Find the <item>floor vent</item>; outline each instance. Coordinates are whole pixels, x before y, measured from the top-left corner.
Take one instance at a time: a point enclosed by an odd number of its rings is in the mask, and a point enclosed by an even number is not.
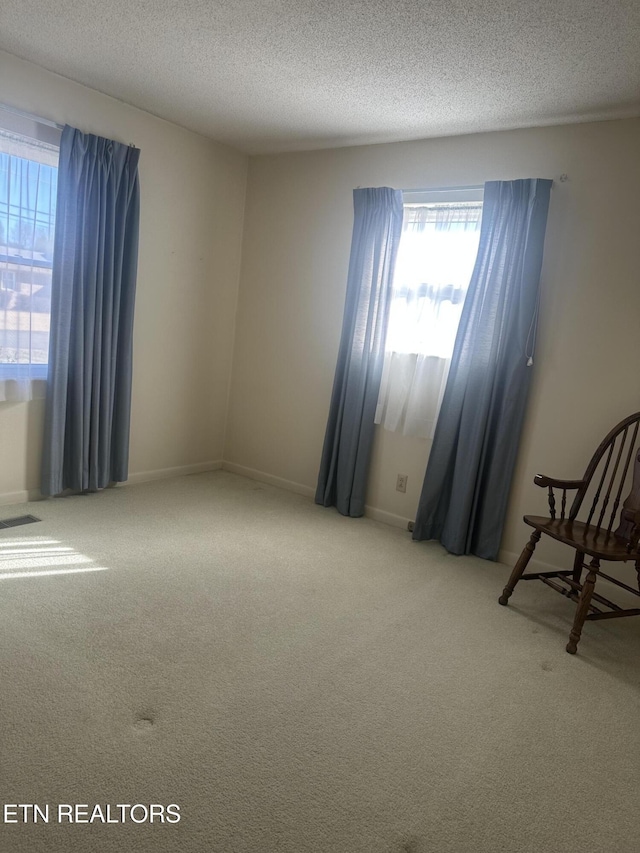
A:
[[[1,520],[0,521],[0,529],[14,527],[32,523],[40,521],[40,519],[32,515],[24,515],[22,516]]]

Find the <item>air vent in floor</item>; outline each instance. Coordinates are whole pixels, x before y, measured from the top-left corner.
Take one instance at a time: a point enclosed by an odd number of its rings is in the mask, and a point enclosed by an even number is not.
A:
[[[14,527],[32,523],[40,521],[40,519],[32,515],[26,515],[22,516],[0,520],[0,529]]]

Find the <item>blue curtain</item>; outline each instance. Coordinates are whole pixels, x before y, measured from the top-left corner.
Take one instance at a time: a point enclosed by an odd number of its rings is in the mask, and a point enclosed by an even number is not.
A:
[[[90,492],[127,479],[132,363],[132,339],[138,244],[139,208],[138,149],[65,126],[60,147],[52,287],[51,328],[41,490],[44,495],[56,495],[67,489]]]
[[[381,380],[394,267],[402,229],[403,213],[403,197],[401,191],[384,187],[354,190],[354,222],[342,333],[315,500],[323,506],[335,506],[341,514],[354,517],[363,516],[369,464],[374,432],[374,419]]]
[[[473,554],[493,561],[497,559],[531,378],[531,358],[536,326],[540,275],[551,184],[550,180],[533,179],[486,183],[479,249],[456,339],[451,366],[427,468],[413,533],[415,540],[437,539],[453,554]]]

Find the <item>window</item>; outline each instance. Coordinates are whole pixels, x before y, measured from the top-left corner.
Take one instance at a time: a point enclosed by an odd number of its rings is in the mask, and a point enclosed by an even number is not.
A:
[[[435,193],[405,201],[403,230],[397,259],[386,344],[386,352],[382,383],[375,420],[386,429],[427,438],[432,437],[447,377],[459,322],[478,247],[482,206],[482,191],[448,194],[445,201]]]
[[[47,139],[59,135],[54,129],[45,127],[43,133],[35,123],[0,110],[0,399],[30,399],[32,379],[46,379],[48,358],[53,248],[57,183],[58,146]]]

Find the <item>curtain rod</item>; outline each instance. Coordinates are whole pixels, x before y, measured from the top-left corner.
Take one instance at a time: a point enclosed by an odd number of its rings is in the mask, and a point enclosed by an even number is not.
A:
[[[484,190],[484,184],[480,185],[455,186],[441,187],[415,188],[400,190],[405,194],[415,194],[441,192],[453,192],[458,191],[462,192],[469,191],[475,191]],[[563,183],[568,181],[569,177],[565,172],[559,176],[559,181]],[[555,180],[551,181],[555,184]]]
[[[44,125],[60,130],[63,130],[64,126],[53,121],[13,107],[0,103],[0,109],[12,113],[21,117],[35,122]]]
[[[440,186],[436,187],[403,189],[400,191],[407,194],[416,193],[438,192],[467,191],[476,191],[484,189],[484,185],[469,185],[465,186],[452,186],[444,187]]]

